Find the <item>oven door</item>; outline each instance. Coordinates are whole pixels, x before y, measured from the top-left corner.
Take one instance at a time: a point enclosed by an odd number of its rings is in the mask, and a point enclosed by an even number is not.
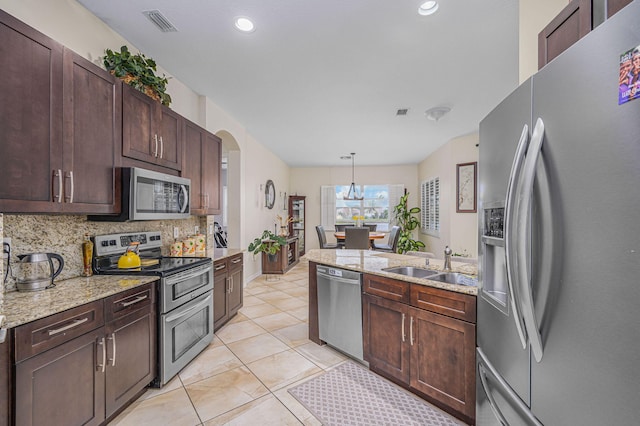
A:
[[[168,313],[160,315],[160,364],[161,368],[160,375],[160,386],[164,385],[192,360],[213,341],[213,292],[209,291],[204,294]]]
[[[162,281],[161,301],[162,301],[161,311],[164,313],[168,312],[213,289],[213,278],[212,261],[207,264],[191,268],[183,272],[166,276]]]

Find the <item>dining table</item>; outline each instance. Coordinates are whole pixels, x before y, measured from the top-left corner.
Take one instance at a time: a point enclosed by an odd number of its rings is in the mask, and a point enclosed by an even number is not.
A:
[[[370,231],[369,234],[370,247],[373,247],[373,241],[385,238],[387,234],[382,232]],[[338,243],[344,243],[345,241],[346,236],[344,231],[335,231],[334,235]]]

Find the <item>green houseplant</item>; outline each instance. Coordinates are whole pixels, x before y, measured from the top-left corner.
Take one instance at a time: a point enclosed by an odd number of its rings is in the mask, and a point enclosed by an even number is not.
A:
[[[268,230],[264,230],[261,236],[255,238],[253,242],[248,245],[248,250],[254,254],[254,256],[262,252],[268,253],[270,262],[275,260],[275,256],[280,249],[288,243],[285,238],[277,235]]]
[[[106,49],[103,61],[106,70],[126,83],[165,105],[169,106],[171,99],[170,95],[166,92],[166,87],[168,80],[164,75],[161,77],[156,75],[157,70],[155,61],[141,53],[132,55],[127,46],[122,46],[119,52]]]
[[[401,228],[397,246],[397,252],[401,254],[410,251],[419,251],[419,249],[425,247],[425,244],[421,241],[413,239],[413,231],[419,227],[420,223],[417,217],[421,210],[418,207],[408,208],[408,199],[409,193],[405,193],[400,199],[399,203],[394,208],[394,214],[396,222]]]

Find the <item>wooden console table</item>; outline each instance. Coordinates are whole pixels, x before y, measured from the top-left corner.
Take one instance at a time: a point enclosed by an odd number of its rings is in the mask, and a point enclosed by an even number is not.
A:
[[[262,252],[262,274],[283,274],[285,273],[299,262],[298,237],[292,237],[287,239],[287,244],[280,249],[271,260],[269,254]]]

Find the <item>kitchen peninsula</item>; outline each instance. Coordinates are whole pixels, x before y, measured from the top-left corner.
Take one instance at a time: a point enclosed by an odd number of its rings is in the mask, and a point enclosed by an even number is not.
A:
[[[366,250],[326,250],[314,249],[304,255],[309,262],[309,339],[318,344],[324,344],[319,333],[317,266],[324,265],[362,273],[362,332],[364,360],[371,370],[383,376],[463,420],[473,424],[475,419],[475,386],[476,304],[477,286],[452,284],[427,278],[419,278],[386,271],[390,267],[411,267],[444,272],[444,260],[432,259],[427,267],[424,258]],[[477,273],[476,265],[452,261],[452,272],[474,277]]]

